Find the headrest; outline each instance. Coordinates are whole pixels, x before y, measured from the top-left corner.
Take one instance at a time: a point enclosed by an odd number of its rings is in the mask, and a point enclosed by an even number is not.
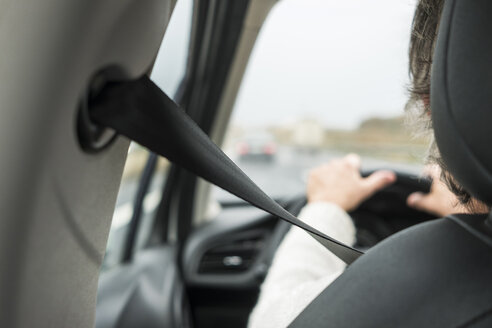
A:
[[[441,19],[433,62],[431,88],[431,109],[436,141],[443,160],[452,176],[472,195],[488,204],[492,204],[492,0],[446,0]]]

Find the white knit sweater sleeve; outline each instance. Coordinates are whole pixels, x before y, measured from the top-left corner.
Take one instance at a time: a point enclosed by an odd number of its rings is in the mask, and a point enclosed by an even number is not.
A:
[[[261,288],[260,296],[257,304],[249,318],[249,328],[282,328],[288,326],[306,306],[343,272],[345,264],[300,228],[292,227],[278,248],[267,276]],[[355,228],[349,215],[335,204],[323,202],[307,204],[302,210],[299,216],[301,220],[334,238],[346,244],[353,245],[355,241]]]

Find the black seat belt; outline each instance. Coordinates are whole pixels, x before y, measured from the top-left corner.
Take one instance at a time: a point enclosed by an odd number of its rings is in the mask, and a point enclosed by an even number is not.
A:
[[[108,83],[103,89],[90,103],[90,117],[97,124],[114,129],[118,133],[144,146],[167,159],[231,193],[255,206],[306,231],[314,238],[347,264],[353,263],[363,253],[328,236],[314,228],[302,222],[269,197],[216,145],[208,137],[189,116],[147,77],[144,76],[136,80],[123,82]]]

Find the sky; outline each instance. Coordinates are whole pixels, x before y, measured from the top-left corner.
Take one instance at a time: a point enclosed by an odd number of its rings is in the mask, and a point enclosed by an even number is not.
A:
[[[407,54],[411,23],[416,0],[280,0],[273,8],[261,30],[254,48],[236,102],[232,119],[234,123],[249,126],[268,126],[289,123],[304,118],[314,118],[327,128],[353,129],[363,120],[370,117],[390,117],[402,114],[407,97],[408,75],[408,61]],[[168,27],[151,77],[166,93],[173,95],[184,71],[192,6],[192,0],[179,0]]]
[[[327,128],[351,129],[357,127],[361,121],[369,117],[390,117],[402,114],[407,95],[408,77],[408,62],[407,53],[415,0],[280,0],[270,14],[261,30],[251,57],[234,109],[233,121],[242,125],[263,126],[286,123],[302,118],[315,118]]]

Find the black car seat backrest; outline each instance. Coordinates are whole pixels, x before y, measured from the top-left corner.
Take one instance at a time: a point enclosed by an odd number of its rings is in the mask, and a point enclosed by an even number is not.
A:
[[[487,224],[491,214],[473,215],[457,215],[416,226],[392,236],[376,246],[355,262],[333,283],[318,296],[292,323],[290,327],[488,327],[492,326],[492,294],[488,288],[492,274],[492,227]],[[490,124],[492,120],[492,0],[446,0],[441,19],[433,62],[431,89],[431,109],[436,141],[445,165],[456,181],[475,197],[488,204],[492,204],[492,153],[489,149],[492,139]]]
[[[492,1],[484,0],[447,0],[442,15],[433,63],[431,90],[431,109],[436,141],[443,160],[449,171],[461,186],[475,197],[492,205],[492,152],[490,148],[492,141],[491,125],[492,119]]]
[[[492,273],[492,238],[475,225],[482,223],[487,215],[456,215],[445,219],[439,219],[412,227],[390,237],[375,246],[346,269],[344,273],[322,292],[290,325],[297,328],[318,327],[356,328],[403,327],[491,327],[492,315],[492,289],[488,288]]]

